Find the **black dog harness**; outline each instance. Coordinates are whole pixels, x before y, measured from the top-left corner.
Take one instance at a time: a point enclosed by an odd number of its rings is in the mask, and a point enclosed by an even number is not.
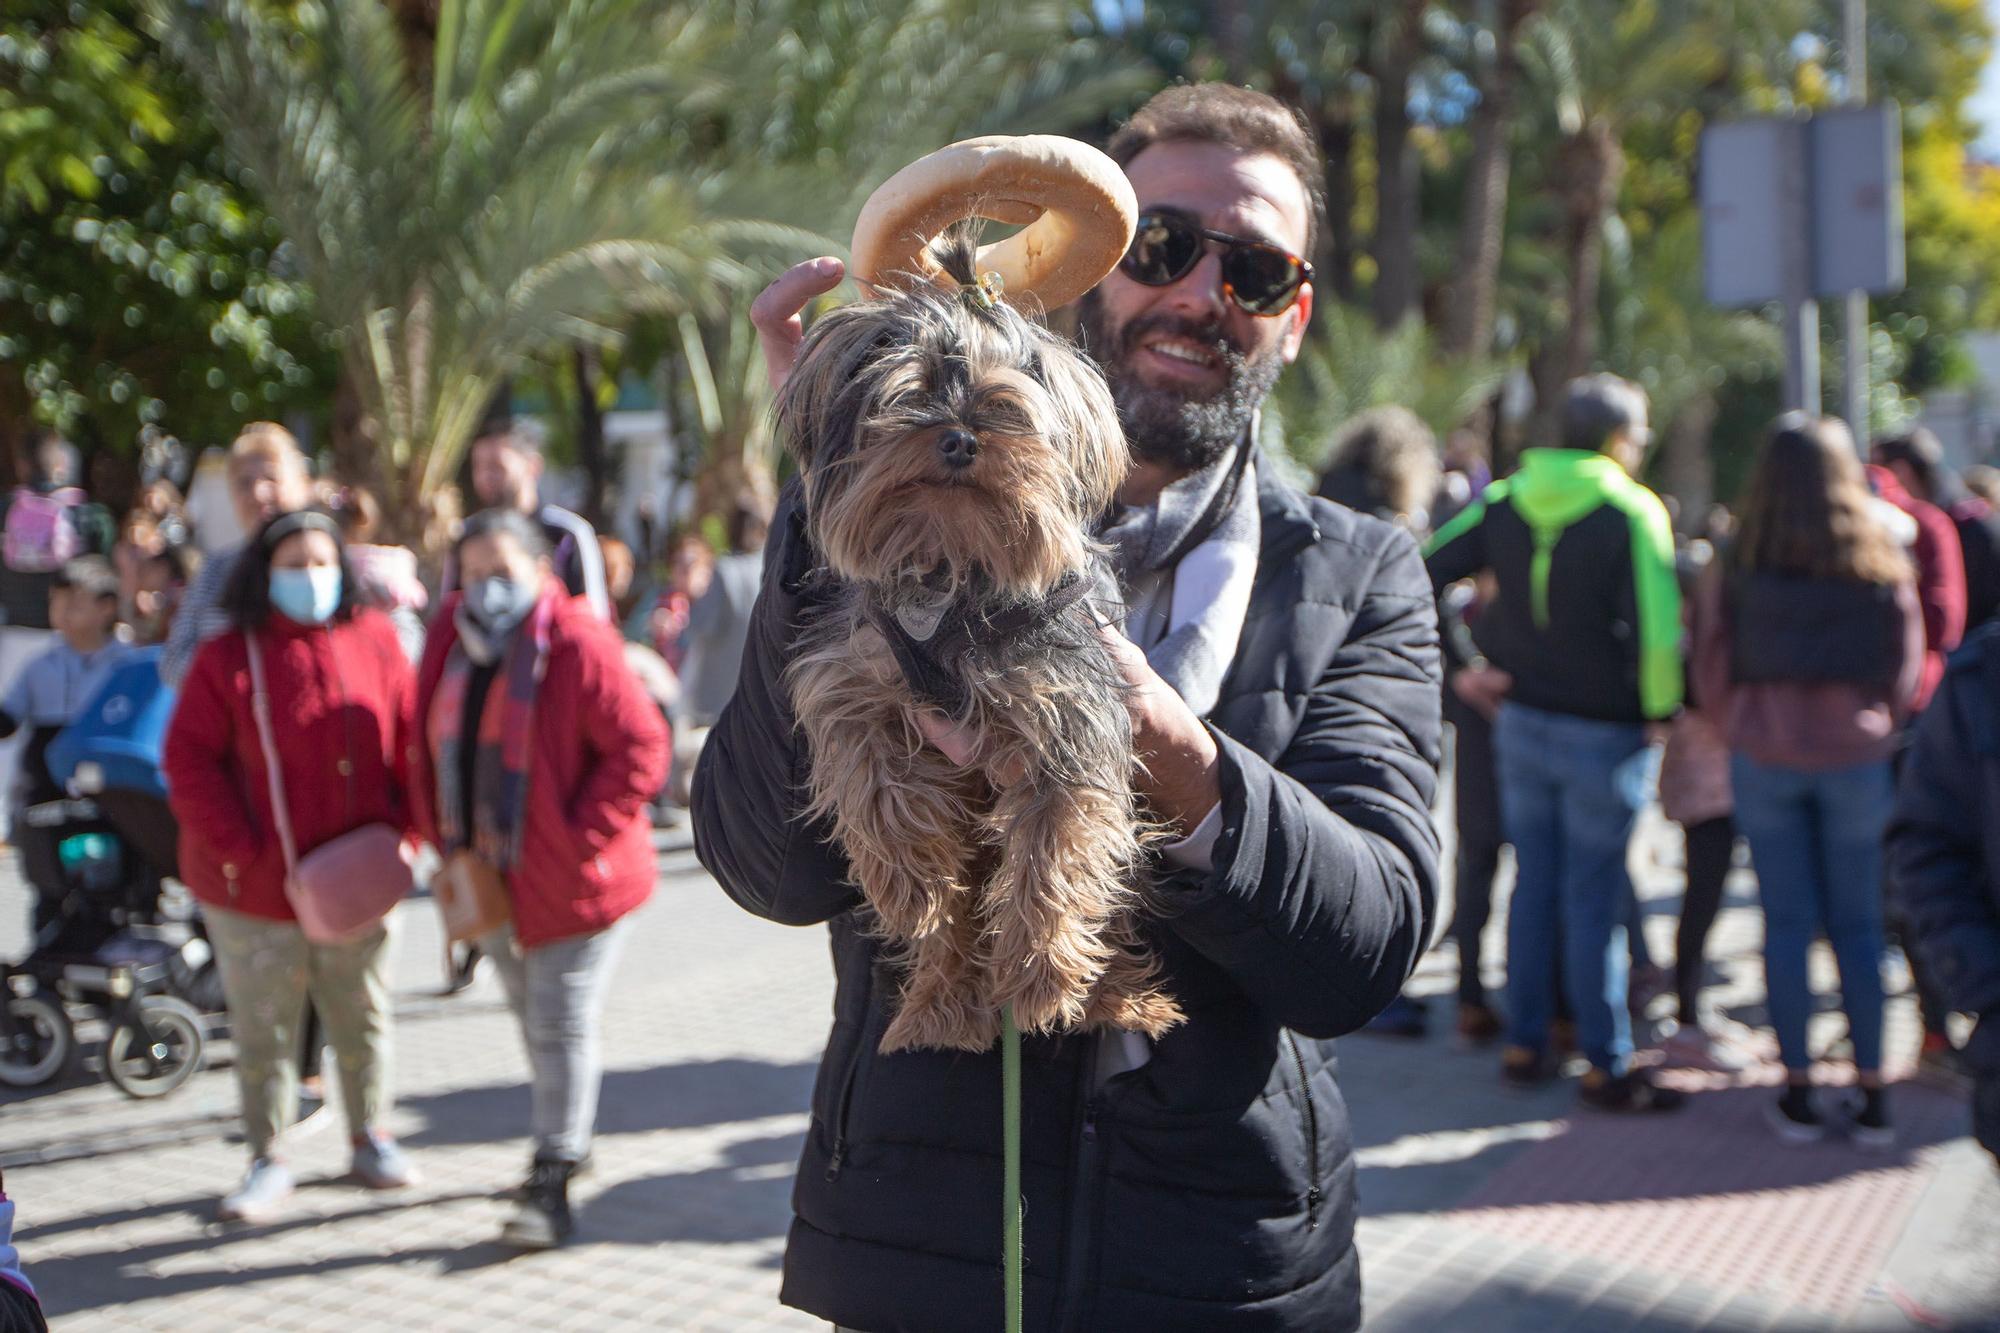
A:
[[[934,609],[905,607],[895,611],[871,605],[869,619],[884,636],[910,688],[918,698],[955,718],[962,716],[972,702],[962,666],[977,653],[1005,644],[1008,657],[1032,655],[1039,647],[1054,645],[1067,613],[1089,593],[1092,581],[1079,573],[1071,573],[1039,601],[984,603],[963,596]]]

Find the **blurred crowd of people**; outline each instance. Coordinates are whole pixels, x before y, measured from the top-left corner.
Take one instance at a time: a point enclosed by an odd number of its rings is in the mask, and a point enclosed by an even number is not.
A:
[[[284,1147],[294,1126],[322,1111],[321,1050],[332,1049],[359,1183],[374,1190],[405,1187],[417,1174],[385,1125],[393,1084],[387,912],[408,888],[420,847],[501,887],[448,963],[448,993],[465,987],[482,958],[492,961],[521,1026],[533,1083],[532,1158],[505,1239],[528,1248],[561,1244],[571,1232],[568,1178],[588,1163],[600,1073],[596,1024],[626,920],[654,885],[653,823],[668,816],[670,764],[679,789],[732,685],[768,515],[750,500],[728,518],[722,551],[694,529],[641,554],[543,498],[544,437],[527,421],[485,430],[470,448],[474,511],[434,571],[410,548],[385,540],[380,504],[366,488],[321,478],[285,427],[247,424],[222,456],[198,465],[188,498],[168,475],[149,477],[120,523],[84,488],[77,449],[52,432],[30,442],[28,476],[0,509],[0,740],[21,731],[11,835],[35,893],[35,936],[58,925],[68,893],[53,832],[18,816],[25,807],[64,796],[42,755],[114,667],[149,648],[176,695],[164,771],[180,835],[179,871],[199,906],[227,998],[250,1169],[220,1205],[225,1219],[268,1219],[295,1189]],[[384,895],[354,928],[334,931],[309,892],[329,875]]]
[[[1635,385],[1601,374],[1569,385],[1553,447],[1526,449],[1512,475],[1490,482],[1477,455],[1446,458],[1420,419],[1398,407],[1368,411],[1340,432],[1319,493],[1424,534],[1446,656],[1444,710],[1455,736],[1456,904],[1448,935],[1458,951],[1457,1034],[1467,1042],[1499,1044],[1503,1078],[1527,1085],[1551,1079],[1571,1055],[1585,1059],[1580,1098],[1606,1110],[1673,1111],[1684,1100],[1633,1058],[1655,1001],[1673,1000],[1659,1032],[1665,1062],[1734,1072],[1752,1058],[1702,997],[1705,948],[1741,847],[1754,869],[1764,924],[1765,1013],[1787,1077],[1766,1115],[1781,1140],[1809,1143],[1837,1130],[1870,1149],[1895,1141],[1883,1074],[1883,952],[1900,942],[1923,1014],[1920,1072],[1956,1087],[1972,1081],[1982,1142],[2000,1150],[2000,893],[1995,716],[2000,609],[2000,524],[1990,467],[1954,473],[1937,438],[1921,427],[1873,440],[1864,456],[1841,421],[1790,413],[1771,426],[1738,509],[1708,514],[1701,535],[1675,537],[1667,505],[1637,481],[1650,438],[1647,397]],[[1672,961],[1655,960],[1627,872],[1628,846],[1640,808],[1654,796],[1683,833],[1685,883]],[[1811,944],[1822,936],[1832,948],[1848,1030],[1834,1050],[1809,1044]],[[1518,875],[1509,910],[1504,1002],[1495,1001],[1480,941],[1493,911],[1492,881],[1508,846]],[[1422,1036],[1428,1011],[1406,996],[1371,1025],[1386,1036]],[[1852,1090],[1824,1097],[1814,1083],[1833,1075],[1833,1054],[1852,1064]],[[1984,1017],[1960,1051],[1947,1021],[1953,1012]]]

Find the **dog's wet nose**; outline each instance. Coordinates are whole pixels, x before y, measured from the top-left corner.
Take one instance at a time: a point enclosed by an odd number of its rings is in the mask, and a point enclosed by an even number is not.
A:
[[[960,429],[948,429],[939,435],[936,446],[940,457],[946,466],[955,469],[961,469],[971,466],[978,454],[978,439],[973,433]]]

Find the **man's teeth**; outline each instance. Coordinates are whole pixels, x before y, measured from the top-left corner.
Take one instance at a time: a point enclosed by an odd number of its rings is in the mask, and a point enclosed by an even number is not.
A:
[[[1159,354],[1204,367],[1210,367],[1216,362],[1212,353],[1195,343],[1175,340],[1150,343],[1150,349]]]

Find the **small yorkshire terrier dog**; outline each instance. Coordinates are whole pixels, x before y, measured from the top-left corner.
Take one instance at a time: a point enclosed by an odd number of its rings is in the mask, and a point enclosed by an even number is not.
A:
[[[1089,527],[1106,509],[1129,464],[1115,406],[1101,375],[1072,345],[1002,302],[977,275],[969,232],[955,231],[933,253],[956,290],[930,282],[832,311],[813,325],[777,404],[778,427],[801,467],[805,523],[832,586],[807,619],[786,683],[811,750],[810,816],[829,818],[876,923],[904,967],[901,1001],[881,1048],[990,1049],[1008,1005],[1023,1032],[1052,1033],[1109,1026],[1159,1036],[1182,1018],[1136,925],[1145,827],[1130,783],[1134,756],[1122,674],[1100,635],[1098,604],[1117,587]],[[916,719],[927,708],[948,717],[973,744],[976,763],[961,767],[927,742]]]

